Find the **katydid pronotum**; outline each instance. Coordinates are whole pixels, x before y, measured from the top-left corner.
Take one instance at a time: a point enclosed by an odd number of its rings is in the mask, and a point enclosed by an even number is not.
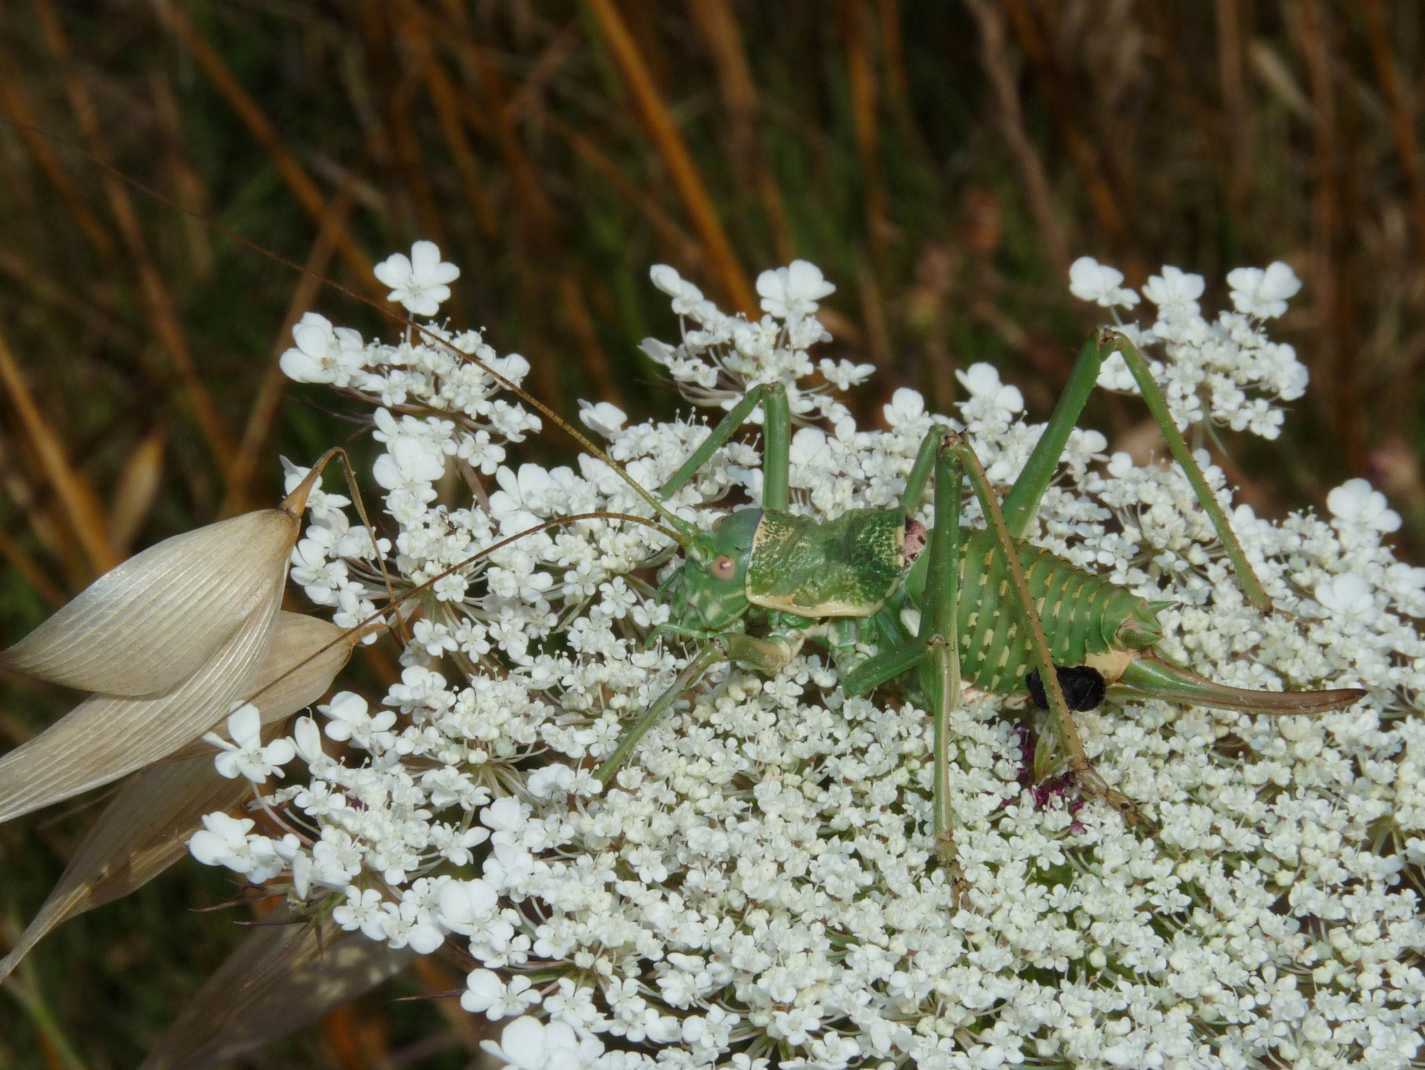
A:
[[[658,591],[671,613],[659,632],[692,643],[695,653],[677,679],[629,727],[596,774],[607,785],[634,753],[641,739],[710,668],[725,661],[768,675],[785,667],[808,639],[825,644],[849,695],[861,694],[908,674],[934,716],[934,830],[939,858],[954,869],[948,726],[965,682],[998,694],[1024,690],[1027,678],[1043,694],[1064,759],[1085,794],[1105,800],[1131,821],[1143,820],[1132,800],[1099,778],[1089,761],[1059,678],[1067,669],[1094,678],[1072,705],[1089,709],[1106,692],[1110,699],[1146,698],[1273,714],[1311,714],[1343,709],[1366,695],[1355,688],[1281,693],[1244,690],[1215,683],[1155,654],[1161,607],[1029,544],[1023,538],[1108,354],[1121,353],[1168,445],[1212,522],[1247,599],[1260,610],[1271,609],[1268,597],[1176,425],[1142,355],[1123,334],[1108,328],[1086,343],[1050,421],[1002,505],[968,441],[944,426],[933,427],[923,440],[898,508],[856,510],[820,523],[789,511],[790,414],[785,390],[777,384],[759,384],[743,396],[657,493],[666,498],[687,483],[760,405],[763,418],[763,502],[728,514],[706,531],[697,530],[654,502],[662,526],[673,529],[686,557]],[[990,524],[984,531],[961,531],[961,502],[966,479]],[[933,521],[928,530],[913,519],[926,494],[933,493]],[[919,612],[918,628],[913,634],[902,621],[907,607]]]

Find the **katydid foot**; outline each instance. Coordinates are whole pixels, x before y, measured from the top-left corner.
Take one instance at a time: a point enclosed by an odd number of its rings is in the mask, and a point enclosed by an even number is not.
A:
[[[1085,761],[1073,765],[1074,778],[1085,797],[1100,799],[1115,809],[1127,825],[1155,835],[1159,827],[1146,815],[1132,798],[1108,784],[1092,765]]]
[[[953,832],[948,829],[936,835],[936,855],[950,884],[956,905],[961,908],[968,908],[970,886],[959,863]]]

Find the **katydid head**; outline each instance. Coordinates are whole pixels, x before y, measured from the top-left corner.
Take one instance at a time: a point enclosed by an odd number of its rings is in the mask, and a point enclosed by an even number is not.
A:
[[[708,531],[696,533],[687,548],[687,558],[662,587],[661,594],[670,607],[670,623],[698,630],[719,631],[725,629],[746,613],[749,606],[746,591],[746,572],[755,535],[762,516],[761,509],[750,508],[735,511],[719,521]]]

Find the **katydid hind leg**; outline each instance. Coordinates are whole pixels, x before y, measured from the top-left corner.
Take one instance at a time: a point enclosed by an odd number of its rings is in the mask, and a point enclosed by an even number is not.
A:
[[[1105,356],[1097,338],[1086,343],[1081,350],[1049,421],[1015,482],[1005,498],[1002,509],[1007,531],[1012,538],[1023,538],[1043,496],[1052,481],[1071,433],[1078,421],[1097,380]]]
[[[1209,517],[1219,540],[1224,546],[1245,596],[1258,610],[1269,611],[1272,605],[1243,548],[1170,413],[1167,403],[1144,358],[1129,338],[1121,332],[1107,327],[1084,345],[1049,422],[1004,503],[1003,510],[1008,531],[1015,539],[1023,536],[1055,472],[1069,438],[1098,379],[1103,361],[1114,351],[1122,355],[1169,450],[1190,483],[1197,500]]]
[[[1147,362],[1130,339],[1120,331],[1104,330],[1101,334],[1100,350],[1118,352],[1124,359],[1154,420],[1158,425],[1170,452],[1188,480],[1199,504],[1208,515],[1231,563],[1239,585],[1250,604],[1262,612],[1270,612],[1273,606],[1242,545],[1170,413],[1166,399],[1153,378]]]
[[[937,426],[929,429],[918,447],[917,454],[903,492],[900,504],[901,510],[908,517],[913,517],[919,508],[934,468],[944,434],[944,428]]]
[[[954,812],[951,804],[949,738],[951,716],[959,707],[961,692],[961,678],[959,657],[952,634],[951,638],[935,637],[931,641],[927,663],[936,682],[932,689],[933,709],[933,822],[936,852],[950,879],[958,901],[962,901],[969,890],[959,863],[954,833]]]
[[[961,436],[950,436],[950,445],[961,460],[997,543],[1006,560],[1012,594],[1017,604],[1023,626],[1027,629],[1031,648],[1059,739],[1066,751],[1069,764],[1082,791],[1109,803],[1131,824],[1150,825],[1136,804],[1125,794],[1110,786],[1092,766],[1067,703],[1035,603],[1028,586],[1016,544],[1009,532],[998,499],[978,458]]]
[[[936,853],[962,892],[953,833],[953,810],[950,797],[949,718],[959,705],[961,689],[957,612],[961,534],[960,525],[962,474],[958,457],[945,447],[947,431],[934,427],[922,442],[901,506],[908,517],[916,510],[933,473],[934,483],[933,523],[929,531],[924,591],[917,635],[883,647],[844,673],[841,686],[849,695],[858,695],[908,672],[917,671],[933,718],[933,829]]]
[[[963,475],[960,460],[954,451],[945,447],[949,437],[942,430],[934,457],[934,496],[933,525],[929,535],[926,597],[921,617],[917,639],[930,653],[921,668],[922,681],[931,700],[933,719],[934,773],[932,802],[936,848],[943,864],[958,878],[958,868],[953,835],[953,811],[950,798],[949,747],[949,718],[959,708],[961,685],[958,633],[959,564],[962,550],[960,518]]]

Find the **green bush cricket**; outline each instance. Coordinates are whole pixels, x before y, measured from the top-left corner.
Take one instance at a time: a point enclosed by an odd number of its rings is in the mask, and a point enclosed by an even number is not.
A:
[[[672,684],[630,725],[595,774],[606,787],[635,752],[641,739],[709,669],[724,661],[770,676],[785,667],[809,639],[826,646],[847,695],[859,695],[905,677],[931,710],[934,724],[934,834],[940,860],[954,872],[948,725],[965,682],[992,693],[1042,692],[1061,755],[1084,793],[1108,802],[1130,822],[1146,823],[1133,802],[1094,772],[1070,710],[1091,708],[1101,699],[1152,699],[1271,714],[1317,714],[1346,708],[1366,695],[1360,688],[1277,693],[1221,686],[1163,657],[1153,650],[1162,633],[1156,616],[1166,603],[1152,603],[1026,542],[1024,536],[1108,355],[1120,353],[1224,548],[1247,600],[1263,612],[1271,608],[1268,597],[1175,423],[1141,353],[1126,336],[1110,327],[1084,345],[1049,423],[1002,504],[967,439],[941,424],[926,433],[897,508],[854,510],[825,522],[789,511],[790,411],[784,386],[765,382],[746,392],[655,496],[576,430],[515,384],[504,383],[604,461],[656,511],[659,527],[676,540],[686,557],[658,590],[671,615],[655,634],[685,640],[696,652]],[[762,505],[738,509],[701,531],[663,506],[724,446],[760,405],[763,419]],[[962,486],[967,479],[989,522],[987,530],[961,530]],[[933,495],[933,522],[927,531],[913,517],[927,494]],[[901,621],[907,607],[920,614],[914,634]],[[1072,704],[1059,681],[1064,671],[1075,686]]]

